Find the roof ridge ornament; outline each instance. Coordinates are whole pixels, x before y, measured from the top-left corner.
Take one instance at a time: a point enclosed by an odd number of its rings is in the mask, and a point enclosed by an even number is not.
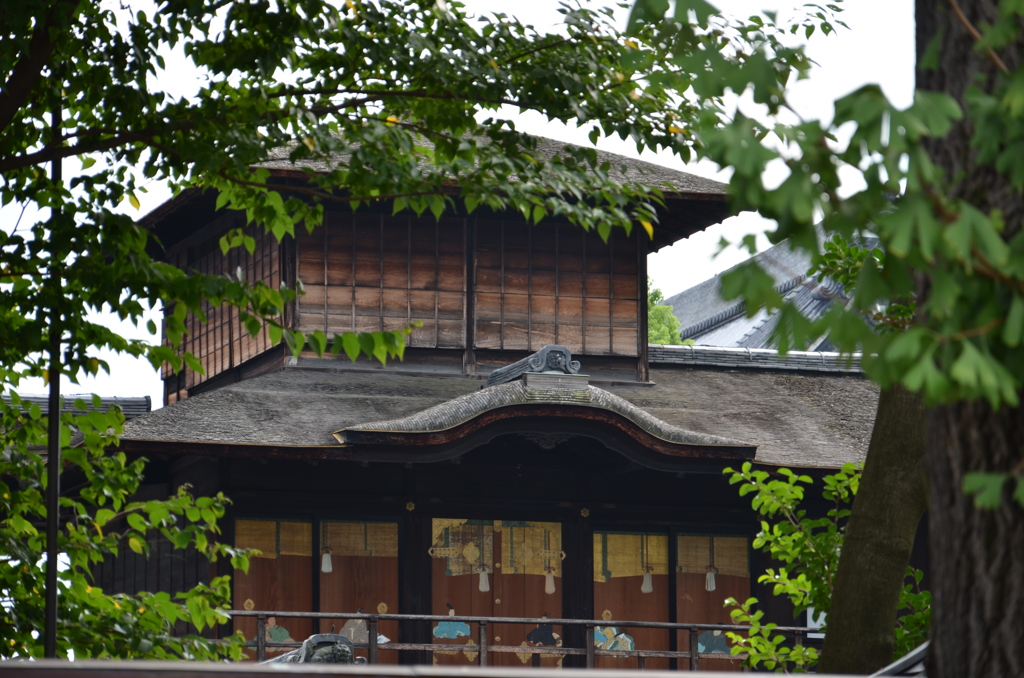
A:
[[[498,368],[491,372],[487,380],[486,386],[507,383],[521,378],[524,373],[551,373],[578,374],[581,366],[579,361],[574,361],[568,348],[561,345],[547,345],[535,353],[517,362]]]

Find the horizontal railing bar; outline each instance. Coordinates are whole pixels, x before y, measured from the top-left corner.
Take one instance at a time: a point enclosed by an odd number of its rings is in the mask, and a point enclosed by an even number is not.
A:
[[[636,628],[649,628],[673,630],[707,630],[736,631],[740,632],[749,630],[748,626],[711,623],[706,624],[617,620],[591,620],[552,618],[490,617],[472,616],[388,614],[351,613],[337,612],[286,612],[235,610],[224,610],[226,614],[235,617],[265,617],[315,619],[355,619],[387,621],[454,621],[472,623],[485,622],[489,624],[530,624],[615,627]],[[809,627],[798,627],[776,626],[773,631],[782,633],[813,632],[819,630]]]

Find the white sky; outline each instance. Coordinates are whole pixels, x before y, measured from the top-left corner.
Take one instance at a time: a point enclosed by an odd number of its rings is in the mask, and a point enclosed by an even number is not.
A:
[[[913,87],[914,31],[912,0],[849,0],[840,18],[850,26],[829,37],[815,33],[808,43],[808,53],[817,64],[809,79],[796,84],[791,91],[791,102],[804,118],[831,118],[833,101],[865,84],[878,83],[896,106],[910,105]],[[668,297],[690,287],[743,260],[747,254],[731,247],[715,258],[721,238],[737,241],[748,233],[761,233],[772,224],[750,212],[721,223],[648,257],[648,266],[655,285]],[[112,374],[81,381],[79,385],[62,384],[63,393],[95,392],[105,396],[151,396],[154,408],[162,406],[162,387],[158,375],[147,362],[107,355]],[[470,13],[507,12],[544,30],[559,22],[556,0],[517,0],[514,4],[489,0],[464,0]],[[638,156],[633,144],[610,138],[597,144],[604,150],[652,162],[721,181],[728,179],[712,165],[684,165],[673,157],[648,153]],[[516,124],[521,130],[567,142],[589,144],[584,132],[545,122],[540,116],[525,116]],[[728,13],[742,16],[763,8],[778,8],[781,18],[804,3],[761,0],[718,0],[716,4]],[[165,187],[150,183],[147,194],[140,196],[143,215],[171,196]],[[0,212],[0,227],[11,229],[19,214],[9,206]],[[22,393],[45,392],[42,382],[21,384]],[[120,322],[119,327],[126,335],[144,336],[146,331]],[[619,10],[624,22],[627,13]],[[66,167],[65,176],[74,169]]]

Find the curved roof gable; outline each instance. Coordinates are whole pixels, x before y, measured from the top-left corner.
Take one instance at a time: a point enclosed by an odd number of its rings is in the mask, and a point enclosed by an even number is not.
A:
[[[605,445],[646,466],[669,469],[685,459],[710,461],[753,459],[756,449],[754,445],[717,436],[694,432],[664,422],[622,398],[589,384],[586,375],[524,374],[523,379],[478,390],[405,417],[349,426],[334,433],[335,439],[353,450],[349,458],[381,459],[396,455],[428,462],[453,458],[506,433],[536,432],[597,439]],[[367,451],[365,457],[357,452],[361,447]]]

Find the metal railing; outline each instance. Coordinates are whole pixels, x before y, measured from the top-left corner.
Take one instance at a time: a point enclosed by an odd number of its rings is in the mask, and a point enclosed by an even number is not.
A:
[[[649,658],[676,660],[676,670],[698,671],[701,659],[731,660],[737,663],[746,658],[745,654],[731,655],[697,652],[699,634],[705,631],[729,631],[747,633],[749,626],[614,620],[589,620],[549,618],[524,618],[429,615],[380,614],[323,612],[295,612],[228,610],[228,614],[234,618],[255,617],[257,626],[256,639],[245,646],[256,651],[256,661],[265,661],[267,649],[289,650],[301,646],[301,641],[275,642],[266,639],[266,620],[271,617],[282,619],[297,618],[302,619],[365,620],[367,628],[367,643],[354,643],[356,650],[364,649],[369,664],[378,664],[381,649],[392,651],[410,651],[451,653],[454,647],[465,653],[477,653],[476,661],[481,666],[488,666],[492,654],[512,653],[532,655],[532,666],[539,666],[541,656],[583,656],[588,669],[595,668],[597,657],[635,658],[639,669],[644,669]],[[378,643],[379,625],[381,621],[416,622],[427,624],[438,622],[460,622],[477,627],[477,644],[456,645],[443,643],[415,643],[390,640],[385,644]],[[688,635],[690,651],[622,649],[600,649],[594,643],[596,627],[663,629],[667,631],[685,631]],[[568,627],[584,627],[584,647],[497,645],[490,642],[489,630],[495,624],[545,625]],[[779,626],[774,631],[793,639],[795,644],[804,644],[813,628]]]

